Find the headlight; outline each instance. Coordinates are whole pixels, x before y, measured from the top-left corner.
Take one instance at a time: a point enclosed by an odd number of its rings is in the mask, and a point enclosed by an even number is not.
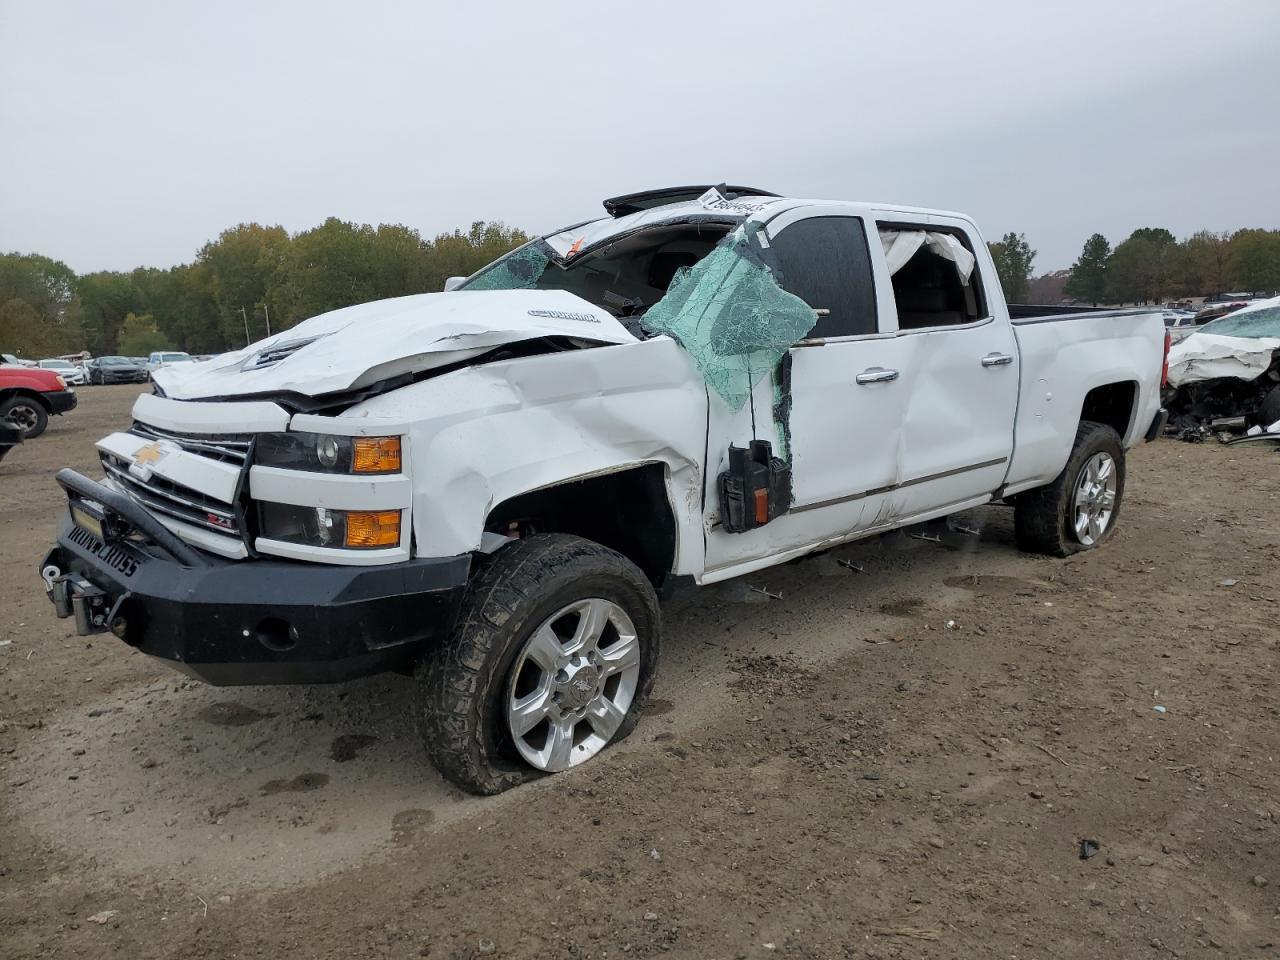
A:
[[[55,375],[56,381],[61,388],[66,389],[67,385],[66,380],[60,375]]]
[[[401,510],[367,511],[348,511],[264,502],[260,504],[261,533],[266,538],[315,546],[354,549],[370,549],[396,547],[400,544]]]
[[[260,465],[315,472],[347,474],[379,474],[398,473],[401,469],[401,437],[352,437],[302,432],[261,434],[256,441],[255,462]]]

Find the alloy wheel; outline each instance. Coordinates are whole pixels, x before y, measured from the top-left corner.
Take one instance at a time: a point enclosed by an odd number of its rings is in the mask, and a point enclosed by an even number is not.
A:
[[[622,724],[635,697],[640,673],[640,642],[630,616],[617,604],[601,598],[589,598],[566,605],[539,625],[525,643],[511,671],[507,694],[507,724],[518,753],[533,767],[550,772],[561,771],[593,757],[607,745]]]

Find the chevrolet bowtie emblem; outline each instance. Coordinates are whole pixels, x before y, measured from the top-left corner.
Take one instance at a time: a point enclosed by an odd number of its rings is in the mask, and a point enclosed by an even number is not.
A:
[[[152,442],[137,449],[132,456],[134,465],[145,466],[156,463],[164,457],[167,452],[159,442]]]

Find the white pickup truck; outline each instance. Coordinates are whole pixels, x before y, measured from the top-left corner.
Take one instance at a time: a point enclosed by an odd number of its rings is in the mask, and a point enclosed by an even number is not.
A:
[[[84,633],[104,631],[211,684],[326,682],[388,669],[415,671],[425,748],[444,775],[469,791],[490,792],[585,761],[632,730],[651,690],[662,638],[658,593],[680,578],[707,585],[863,538],[998,500],[1013,505],[1020,546],[1058,556],[1097,546],[1113,531],[1124,491],[1126,449],[1159,433],[1163,324],[1158,311],[1010,316],[985,244],[972,220],[957,214],[887,205],[801,200],[723,185],[654,191],[606,200],[608,216],[541,237],[441,292],[368,303],[321,315],[234,354],[154,371],[155,392],[137,399],[133,425],[98,442],[104,479],[59,472],[70,506],[40,571],[57,611]]]

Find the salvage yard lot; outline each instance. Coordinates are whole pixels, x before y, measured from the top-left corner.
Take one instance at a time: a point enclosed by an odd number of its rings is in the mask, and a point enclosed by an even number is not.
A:
[[[941,543],[899,534],[669,600],[658,698],[630,740],[583,767],[488,800],[461,795],[427,766],[407,717],[412,680],[389,676],[340,687],[214,689],[188,681],[109,637],[75,638],[45,600],[35,574],[62,502],[52,472],[66,465],[97,475],[92,442],[126,420],[137,387],[82,388],[80,407],[0,464],[0,558],[5,570],[0,648],[0,957],[271,957],[995,957],[1270,956],[1280,950],[1280,626],[1280,457],[1268,449],[1159,442],[1134,452],[1118,533],[1103,549],[1062,562],[1016,552],[1010,510],[992,506],[962,516]],[[1091,860],[1078,858],[1082,837],[1102,846]]]

